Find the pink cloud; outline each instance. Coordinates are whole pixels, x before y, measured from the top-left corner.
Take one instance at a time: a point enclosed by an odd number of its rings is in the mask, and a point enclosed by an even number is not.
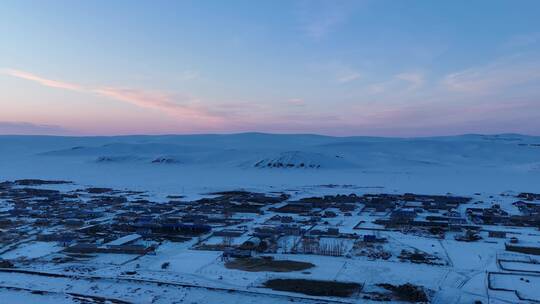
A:
[[[84,87],[79,85],[67,82],[49,79],[38,76],[34,74],[18,70],[10,69],[6,69],[2,72],[7,75],[8,75],[22,79],[33,81],[45,86],[62,89],[77,91],[85,91]]]
[[[54,80],[39,76],[28,72],[11,69],[6,69],[2,73],[15,77],[35,82],[44,86],[92,94],[137,106],[143,108],[150,108],[158,110],[170,115],[184,119],[188,119],[194,123],[204,123],[214,127],[223,122],[223,118],[216,115],[198,103],[197,99],[186,97],[179,98],[183,103],[177,103],[175,99],[171,95],[160,92],[155,92],[135,89],[111,87],[104,86],[91,88],[69,82]]]
[[[91,118],[84,127],[75,118],[65,125],[71,125],[70,129],[84,130],[88,133],[99,131],[100,134],[115,133],[129,134],[138,133],[184,133],[256,131],[297,133],[312,132],[339,135],[369,134],[374,135],[399,135],[442,134],[458,129],[470,132],[477,130],[487,130],[485,126],[489,126],[494,129],[503,127],[508,121],[507,117],[512,117],[517,121],[527,121],[531,124],[536,124],[538,113],[536,102],[504,99],[472,100],[467,97],[442,96],[439,92],[432,92],[436,97],[429,95],[421,100],[413,95],[415,103],[394,103],[392,99],[404,100],[411,87],[424,89],[424,76],[418,73],[404,73],[395,75],[385,83],[381,83],[381,98],[338,107],[317,108],[313,103],[302,107],[306,102],[299,97],[281,101],[282,108],[266,103],[258,103],[247,101],[238,101],[216,104],[204,103],[193,96],[129,88],[103,86],[91,87],[64,81],[50,79],[23,71],[4,69],[1,73],[40,84],[49,87],[79,92],[117,101],[140,108],[156,110],[170,116],[164,118],[137,113],[141,118],[135,123],[127,117],[104,118],[98,123]],[[478,73],[469,71],[446,79],[453,81],[453,85],[477,84]],[[528,76],[536,76],[535,71],[529,70]]]
[[[197,104],[198,102],[192,98],[187,97],[183,97],[183,104],[176,103],[170,95],[160,92],[152,92],[126,88],[103,87],[92,90],[96,94],[116,100],[128,103],[143,108],[150,108],[160,110],[175,116],[197,120],[202,120],[208,123],[216,123],[222,121],[220,117],[211,113],[205,108]]]

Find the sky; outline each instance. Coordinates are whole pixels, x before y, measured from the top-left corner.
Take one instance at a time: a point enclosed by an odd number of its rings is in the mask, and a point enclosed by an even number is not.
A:
[[[457,0],[451,1],[412,0],[302,1],[223,1],[53,0],[37,1],[0,1],[0,134],[105,135],[265,132],[276,133],[312,133],[341,136],[359,135],[382,136],[431,136],[473,133],[518,133],[540,136],[540,1]]]

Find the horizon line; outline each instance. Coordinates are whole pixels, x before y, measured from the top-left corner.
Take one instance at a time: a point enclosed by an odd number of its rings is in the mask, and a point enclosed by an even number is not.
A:
[[[449,135],[429,135],[407,136],[366,135],[345,135],[347,136],[321,134],[317,133],[278,133],[251,131],[247,131],[245,132],[215,133],[174,133],[152,134],[124,134],[102,135],[67,135],[45,134],[0,134],[0,137],[48,137],[71,138],[102,138],[125,137],[149,137],[198,136],[227,136],[250,135],[266,135],[289,136],[312,136],[338,138],[356,138],[360,137],[369,138],[393,138],[400,139],[423,138],[459,137],[466,136],[515,136],[540,137],[540,135],[536,135],[512,132],[506,133],[461,133]]]

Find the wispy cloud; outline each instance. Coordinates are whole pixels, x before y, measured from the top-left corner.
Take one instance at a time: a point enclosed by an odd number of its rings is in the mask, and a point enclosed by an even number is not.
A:
[[[83,91],[85,90],[82,86],[72,83],[56,80],[41,77],[37,75],[23,71],[12,69],[3,69],[2,72],[4,74],[19,78],[28,80],[33,81],[45,86],[57,88],[62,89],[77,91]]]
[[[137,106],[138,107],[155,109],[181,118],[203,120],[207,123],[216,123],[222,120],[222,118],[211,113],[211,111],[200,105],[199,101],[193,97],[168,94],[161,92],[155,92],[128,88],[110,87],[106,86],[94,87],[89,87],[69,82],[50,79],[31,73],[23,71],[11,69],[6,69],[2,73],[15,77],[35,82],[44,86],[92,94]]]
[[[362,78],[362,74],[358,70],[351,66],[342,62],[338,61],[330,61],[332,62],[321,63],[319,62],[310,64],[309,68],[316,72],[317,72],[331,80],[343,84],[348,83]]]
[[[95,94],[131,104],[140,107],[160,110],[170,114],[186,118],[197,119],[203,119],[209,121],[218,121],[220,118],[211,114],[210,112],[203,107],[198,105],[198,100],[188,96],[179,97],[177,94],[175,97],[161,92],[152,92],[127,88],[105,87],[92,90]],[[181,104],[177,102],[181,100]]]
[[[405,73],[401,73],[396,75],[395,78],[405,81],[409,83],[409,85],[408,89],[412,90],[417,89],[423,86],[425,81],[424,76],[422,73],[418,72],[407,72]]]
[[[514,56],[501,59],[493,63],[484,66],[474,67],[446,75],[441,83],[449,90],[452,91],[482,94],[496,93],[503,89],[507,89],[519,85],[527,84],[532,82],[537,83],[540,81],[540,61],[522,56]]]
[[[350,71],[352,72],[339,76],[338,75],[337,81],[341,83],[345,83],[353,81],[359,79],[361,76],[361,74],[357,72],[354,72]]]
[[[420,89],[424,86],[425,80],[425,75],[421,72],[403,72],[391,76],[386,80],[374,83],[372,83],[367,86],[367,92],[370,94],[376,94],[374,95],[383,94],[398,94],[411,93]]]
[[[313,132],[340,135],[366,134],[375,135],[425,135],[504,130],[502,126],[515,120],[523,123],[523,127],[516,125],[510,130],[521,132],[540,128],[540,110],[537,104],[538,93],[520,98],[509,98],[497,92],[510,91],[516,86],[520,89],[523,84],[532,84],[530,92],[537,92],[534,84],[540,84],[540,62],[517,56],[497,61],[491,64],[471,68],[444,76],[438,79],[428,78],[432,73],[424,73],[422,69],[407,70],[389,75],[380,82],[367,83],[369,73],[362,77],[360,85],[350,86],[358,100],[342,106],[327,106],[311,100],[308,107],[301,94],[277,101],[279,108],[274,104],[235,100],[228,103],[210,103],[189,95],[131,88],[106,86],[87,86],[71,82],[48,78],[17,70],[2,70],[4,74],[34,82],[49,87],[90,94],[142,108],[163,112],[170,116],[162,125],[156,124],[155,117],[149,117],[145,124],[136,125],[122,124],[122,133],[168,132],[167,133],[242,131]],[[65,134],[65,130],[60,127],[46,125],[0,122],[0,133],[23,134]],[[356,70],[346,65],[338,63],[311,67],[334,83],[339,82],[339,76],[344,77],[350,72],[348,82],[359,78],[355,76]],[[102,134],[117,132],[119,126],[112,128],[103,128]],[[495,92],[499,95],[478,95],[478,92]],[[441,81],[442,86],[425,85]]]
[[[362,76],[362,74],[354,68],[349,65],[341,63],[335,63],[328,65],[327,70],[328,68],[329,72],[334,74],[337,82],[342,83],[342,84],[351,82],[360,79]]]

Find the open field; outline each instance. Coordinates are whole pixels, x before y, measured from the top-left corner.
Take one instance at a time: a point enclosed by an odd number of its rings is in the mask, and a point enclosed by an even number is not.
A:
[[[309,263],[290,260],[277,260],[261,258],[244,258],[242,259],[236,259],[225,263],[225,267],[229,269],[234,269],[247,271],[254,272],[266,271],[273,272],[285,272],[300,271],[310,269],[316,265]]]

